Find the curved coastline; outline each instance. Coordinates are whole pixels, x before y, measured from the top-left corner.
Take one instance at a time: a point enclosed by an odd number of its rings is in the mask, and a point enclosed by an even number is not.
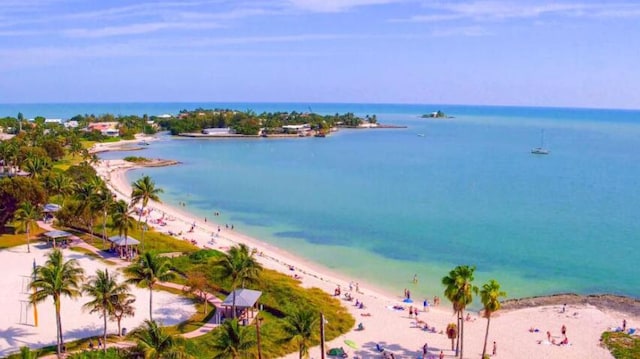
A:
[[[507,335],[513,335],[513,343],[501,342],[501,351],[509,357],[523,357],[521,353],[538,350],[541,346],[531,338],[525,327],[548,325],[558,327],[567,320],[578,319],[560,314],[560,306],[568,304],[571,313],[580,313],[579,320],[588,320],[588,330],[582,331],[581,337],[572,336],[572,341],[582,348],[568,355],[556,346],[544,347],[545,357],[556,358],[577,358],[582,357],[611,358],[607,350],[595,347],[601,333],[624,318],[631,322],[640,323],[640,301],[636,298],[607,295],[582,295],[562,293],[542,296],[511,299],[505,301],[496,321],[492,321],[492,336],[503,338]],[[187,228],[195,222],[198,234],[175,236],[180,239],[197,241],[200,247],[224,250],[237,243],[244,243],[258,250],[261,263],[266,267],[291,275],[295,273],[302,275],[301,285],[308,287],[317,287],[332,294],[337,285],[346,290],[350,283],[348,278],[316,263],[297,257],[282,249],[235,231],[223,230],[221,236],[213,238],[218,223],[199,220],[198,216],[182,209],[162,203],[154,203],[149,206],[176,219],[170,224],[178,230]],[[400,347],[407,348],[421,340],[421,331],[412,330],[410,335],[405,332],[410,323],[406,319],[405,313],[384,310],[403,299],[370,283],[360,282],[360,291],[356,296],[367,302],[367,308],[371,307],[376,320],[361,317],[363,312],[344,302],[356,319],[365,323],[367,331],[349,333],[349,337],[365,343],[383,338],[389,343],[397,343]],[[94,167],[120,198],[129,199],[130,187],[125,172],[146,166],[115,160],[104,160]],[[440,328],[453,319],[449,305],[433,309],[427,315],[430,324]],[[476,334],[465,347],[477,347]],[[447,338],[429,339],[429,343],[447,342]],[[522,327],[522,334],[512,334],[516,327]],[[167,228],[156,227],[157,230],[166,232]],[[327,345],[341,345],[340,340]],[[174,161],[161,164],[168,165],[178,164]],[[474,320],[480,318],[479,314],[474,314]],[[483,331],[485,324],[477,326]]]

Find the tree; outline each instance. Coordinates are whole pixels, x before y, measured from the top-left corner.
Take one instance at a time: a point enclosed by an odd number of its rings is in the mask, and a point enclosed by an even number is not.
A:
[[[139,179],[132,184],[131,206],[135,205],[140,202],[142,206],[139,213],[139,217],[138,222],[141,222],[141,218],[145,208],[148,205],[149,199],[160,203],[159,194],[164,192],[161,188],[156,188],[155,184],[149,176],[144,176]],[[141,243],[143,242],[144,238],[144,230],[142,230]]]
[[[53,174],[48,177],[46,183],[47,187],[52,194],[61,196],[63,206],[67,195],[73,193],[73,184],[68,176],[62,173],[56,173],[58,174]]]
[[[184,351],[182,347],[182,339],[168,334],[162,327],[158,326],[157,322],[150,320],[145,320],[143,325],[135,330],[132,334],[137,341],[137,350],[141,352],[145,359],[160,359],[167,358],[176,359],[189,357]]]
[[[187,293],[191,293],[198,296],[204,304],[203,309],[203,314],[206,314],[207,310],[207,291],[209,288],[208,280],[203,272],[195,270],[187,272],[186,278],[186,282],[183,290]]]
[[[170,270],[170,265],[166,258],[158,256],[157,254],[150,252],[145,252],[130,266],[125,268],[125,272],[129,277],[126,282],[141,286],[147,287],[149,290],[149,320],[152,320],[152,295],[154,287],[158,281],[167,281],[175,278],[175,273]]]
[[[212,346],[217,352],[214,356],[215,359],[227,359],[225,358],[239,359],[255,346],[256,342],[253,336],[253,332],[249,327],[240,325],[238,319],[234,318],[223,322],[215,333],[211,347]]]
[[[114,202],[113,195],[109,189],[102,183],[98,190],[92,198],[91,201],[91,206],[94,211],[98,212],[102,212],[103,216],[102,231],[102,240],[104,245],[106,238],[106,232],[107,216],[109,209],[111,209]]]
[[[40,216],[40,212],[37,206],[32,205],[30,202],[22,202],[19,207],[15,214],[15,218],[16,224],[19,228],[25,232],[27,237],[27,245],[28,251],[30,254],[30,233]]]
[[[500,284],[493,279],[483,285],[480,291],[480,297],[483,304],[484,311],[484,315],[487,319],[487,323],[485,336],[482,357],[483,358],[485,357],[488,338],[490,323],[491,315],[495,312],[499,310],[501,307],[500,297],[506,297],[506,292],[501,291]]]
[[[25,170],[29,173],[29,177],[36,179],[40,178],[45,172],[49,170],[50,165],[47,158],[33,155],[27,158],[26,162],[24,164]]]
[[[115,228],[118,232],[119,236],[126,238],[128,238],[128,231],[134,227],[134,219],[128,215],[130,214],[129,205],[123,200],[119,200],[111,204],[111,215],[112,219],[111,226],[114,230]],[[125,240],[125,248],[126,246],[126,239]]]
[[[471,283],[474,279],[475,266],[463,265],[465,266],[458,266],[448,273],[450,274],[442,278],[442,283],[445,287],[444,295],[452,302],[453,306],[454,312],[458,314],[458,325],[460,329],[458,333],[458,337],[459,353],[456,349],[456,354],[459,354],[461,358],[463,357],[464,323],[463,319],[465,307],[473,302],[473,293],[477,293],[478,288]]]
[[[118,332],[118,336],[122,337],[121,323],[122,317],[130,317],[135,315],[135,308],[133,304],[136,300],[133,295],[127,293],[126,295],[122,295],[115,298],[113,305],[113,311],[110,315],[110,320],[114,320],[117,322]]]
[[[103,342],[104,344],[103,349],[106,354],[107,332],[107,316],[115,311],[115,305],[119,297],[126,297],[129,293],[129,286],[125,283],[118,283],[117,278],[117,273],[110,274],[108,270],[97,270],[95,276],[90,277],[88,282],[83,287],[83,292],[92,298],[92,300],[84,304],[84,308],[89,309],[91,313],[100,312],[104,320]]]
[[[283,339],[284,342],[288,342],[295,341],[299,350],[299,359],[308,358],[309,357],[309,349],[312,345],[312,341],[315,340],[316,334],[316,328],[318,325],[319,319],[315,312],[310,309],[303,308],[297,310],[290,314],[285,319],[285,324],[283,328],[285,335]]]
[[[47,194],[37,180],[24,177],[15,177],[11,178],[4,178],[0,179],[0,228],[4,227],[8,221],[12,219],[21,202],[29,202],[35,206],[37,206],[45,203],[47,199]]]
[[[20,347],[20,353],[19,358],[22,359],[36,359],[38,356],[38,351],[33,351],[27,346],[24,346]]]
[[[90,231],[91,237],[93,237],[93,223],[95,215],[93,203],[93,200],[99,190],[99,183],[93,177],[91,180],[84,182],[78,182],[75,191],[75,198],[78,202],[76,215],[83,218],[88,230]]]
[[[262,268],[260,264],[255,259],[246,244],[240,244],[233,247],[226,253],[214,262],[214,276],[220,279],[226,280],[230,280],[231,290],[233,294],[232,299],[232,313],[234,319],[236,317],[235,294],[235,290],[241,282],[243,289],[245,281],[249,281],[256,280]]]
[[[59,358],[61,357],[63,340],[63,334],[60,311],[61,297],[64,296],[71,298],[76,298],[81,296],[80,288],[84,273],[83,269],[79,267],[77,260],[73,259],[64,262],[63,254],[59,249],[55,248],[49,253],[48,258],[44,265],[36,266],[34,280],[30,283],[30,287],[36,290],[30,296],[31,302],[35,304],[43,301],[52,296],[54,302],[57,331],[57,353]]]

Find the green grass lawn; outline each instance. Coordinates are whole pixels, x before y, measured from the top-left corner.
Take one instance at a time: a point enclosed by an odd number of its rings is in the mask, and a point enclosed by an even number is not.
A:
[[[0,249],[3,249],[23,245],[27,244],[27,238],[26,234],[0,234]],[[38,237],[45,231],[37,227],[31,235],[31,245],[39,241]]]
[[[605,347],[609,349],[615,359],[635,359],[640,358],[640,337],[630,335],[620,332],[605,332],[602,336],[602,342]]]

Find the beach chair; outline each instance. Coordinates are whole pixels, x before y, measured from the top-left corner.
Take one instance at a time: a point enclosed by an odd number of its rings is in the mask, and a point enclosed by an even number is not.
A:
[[[376,343],[376,351],[380,352],[384,352],[384,348],[378,343]]]

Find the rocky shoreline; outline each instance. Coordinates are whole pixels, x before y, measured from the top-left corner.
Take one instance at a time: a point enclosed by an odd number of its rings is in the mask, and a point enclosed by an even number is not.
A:
[[[591,305],[603,310],[613,310],[618,312],[627,313],[636,316],[640,315],[640,299],[617,295],[607,294],[580,295],[573,293],[560,293],[546,296],[536,296],[514,299],[510,299],[502,302],[502,309],[507,311],[534,307],[558,305]]]

